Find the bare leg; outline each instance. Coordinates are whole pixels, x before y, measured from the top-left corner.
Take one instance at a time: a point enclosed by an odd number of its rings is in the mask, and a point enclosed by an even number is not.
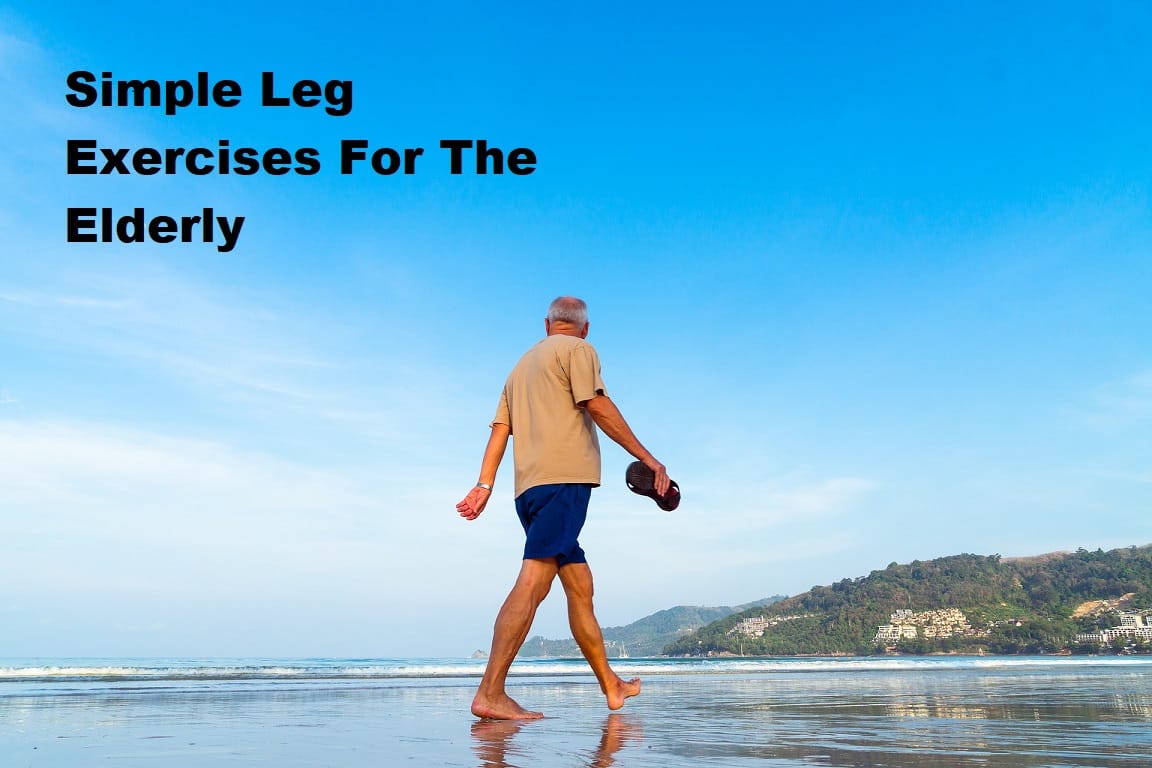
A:
[[[505,693],[505,681],[512,662],[527,636],[537,609],[546,596],[557,573],[557,561],[552,559],[525,559],[515,585],[503,604],[495,623],[492,646],[485,672],[471,707],[472,713],[478,717],[498,719],[536,719],[543,717],[542,713],[525,710]]]
[[[585,563],[571,563],[559,568],[559,575],[567,597],[569,621],[573,635],[597,678],[607,699],[608,707],[615,711],[624,705],[625,699],[640,693],[641,681],[637,677],[626,682],[614,672],[608,663],[601,630],[594,614],[593,605],[593,580],[589,566]]]
[[[615,763],[615,755],[624,745],[628,740],[642,740],[643,735],[639,724],[628,720],[629,715],[618,713],[608,714],[603,730],[601,742],[594,758],[590,764],[590,768],[608,768]]]
[[[514,737],[524,725],[520,721],[512,720],[481,719],[473,722],[471,729],[473,739],[473,749],[480,762],[481,768],[512,768],[507,758]]]

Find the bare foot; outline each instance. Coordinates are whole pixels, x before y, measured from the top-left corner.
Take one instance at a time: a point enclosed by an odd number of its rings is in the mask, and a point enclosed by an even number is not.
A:
[[[609,685],[605,692],[609,709],[613,710],[617,710],[623,707],[626,699],[637,695],[641,692],[641,679],[637,677],[625,682],[622,678],[616,677],[615,682]]]
[[[493,698],[483,697],[478,693],[474,699],[471,708],[472,714],[480,718],[503,720],[533,720],[543,718],[543,713],[526,710],[507,695]]]

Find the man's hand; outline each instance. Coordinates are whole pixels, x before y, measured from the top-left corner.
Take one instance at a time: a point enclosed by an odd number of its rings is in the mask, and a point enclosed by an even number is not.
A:
[[[490,486],[495,482],[496,474],[504,454],[511,431],[510,425],[502,423],[492,423],[492,429],[482,462],[479,481]],[[491,490],[484,488],[477,484],[469,492],[456,506],[458,513],[467,520],[474,520],[482,513],[491,496]]]
[[[491,491],[481,487],[477,486],[470,490],[468,494],[455,506],[460,516],[468,520],[475,520],[483,511],[487,503],[491,496]]]
[[[666,467],[649,454],[649,458],[642,462],[655,473],[654,482],[654,487],[657,493],[662,497],[666,495],[670,487],[671,483],[666,470]]]

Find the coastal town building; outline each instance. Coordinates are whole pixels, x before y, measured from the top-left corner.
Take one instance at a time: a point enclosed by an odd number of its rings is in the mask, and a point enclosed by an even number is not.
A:
[[[1091,633],[1081,633],[1076,636],[1076,643],[1109,645],[1115,640],[1133,640],[1152,641],[1152,625],[1147,614],[1139,612],[1122,612],[1117,615],[1120,622],[1118,626]]]
[[[890,624],[880,625],[874,638],[874,643],[878,645],[890,646],[904,639],[916,639],[920,637],[927,639],[936,639],[952,637],[958,635],[971,635],[976,634],[963,612],[954,608],[945,608],[926,611],[914,611],[910,609],[898,609],[890,615]]]
[[[777,626],[782,623],[799,619],[810,617],[814,614],[802,614],[800,615],[778,616],[769,617],[763,616],[746,618],[740,621],[726,633],[730,636],[738,634],[750,637],[762,637],[769,628]]]
[[[897,625],[893,624],[880,625],[873,641],[877,644],[889,645],[897,643],[903,639],[917,639],[917,630],[915,626],[904,624]]]

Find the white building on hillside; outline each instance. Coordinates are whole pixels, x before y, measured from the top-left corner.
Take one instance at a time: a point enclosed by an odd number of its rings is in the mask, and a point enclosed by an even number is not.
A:
[[[1138,612],[1123,612],[1118,615],[1121,625],[1094,633],[1081,633],[1076,636],[1076,641],[1080,643],[1089,643],[1108,644],[1117,639],[1123,639],[1152,641],[1152,624],[1146,614]]]
[[[902,624],[890,624],[888,625],[880,625],[874,638],[874,643],[878,645],[889,645],[897,643],[903,639],[917,639],[917,629],[914,625]]]

